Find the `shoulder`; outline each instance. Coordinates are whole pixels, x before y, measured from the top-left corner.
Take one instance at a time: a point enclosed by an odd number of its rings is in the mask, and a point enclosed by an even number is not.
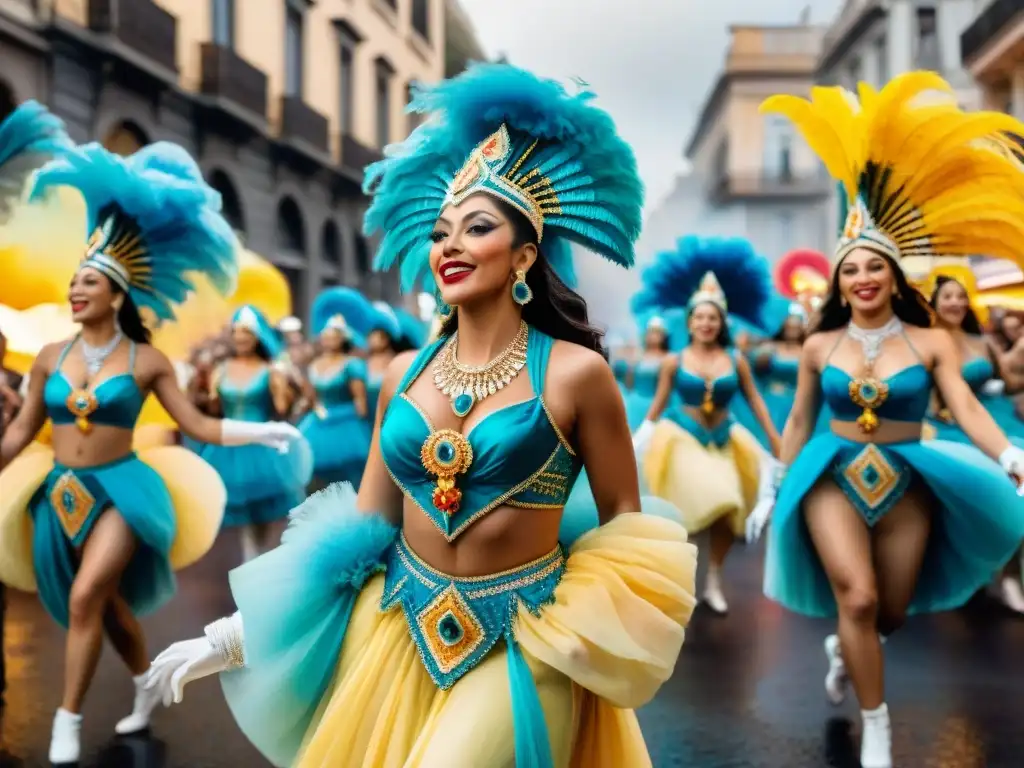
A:
[[[558,385],[575,386],[591,386],[610,380],[614,383],[614,378],[608,361],[598,352],[568,341],[555,340],[552,347],[547,380]]]
[[[959,355],[956,342],[951,334],[943,328],[934,327],[930,328],[907,327],[907,336],[923,356],[932,356],[938,359],[942,359],[951,356],[956,359]]]
[[[824,363],[825,357],[834,349],[840,339],[841,335],[845,333],[845,328],[836,330],[816,332],[808,336],[804,343],[802,355],[803,358],[814,363],[817,368]]]
[[[67,340],[45,344],[40,350],[32,364],[31,372],[34,374],[33,379],[37,376],[48,376],[57,368],[57,361],[65,348],[73,342],[73,339]]]
[[[383,389],[387,392],[393,392],[397,387],[399,383],[413,365],[418,357],[420,350],[409,350],[397,354],[388,365],[385,372],[383,380]]]

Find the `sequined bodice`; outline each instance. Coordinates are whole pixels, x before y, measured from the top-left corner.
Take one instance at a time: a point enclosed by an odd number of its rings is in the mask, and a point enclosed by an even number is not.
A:
[[[880,419],[907,422],[923,421],[929,408],[933,378],[923,364],[914,364],[880,381],[887,389],[887,399],[875,410]],[[845,371],[833,365],[826,365],[820,379],[823,399],[837,421],[857,421],[864,409],[851,399],[850,385],[854,378]]]
[[[238,383],[229,380],[222,372],[217,386],[224,418],[255,422],[261,422],[273,420],[275,413],[271,391],[270,368],[268,367],[255,374],[246,382]]]
[[[730,353],[733,363],[732,370],[709,381],[704,378],[689,371],[681,366],[677,369],[675,379],[675,389],[684,405],[691,407],[699,407],[703,405],[710,386],[711,401],[717,409],[726,409],[738,390],[739,384],[735,366],[735,353]]]
[[[530,327],[528,339],[526,373],[530,378],[534,396],[527,400],[502,407],[487,414],[464,436],[472,450],[472,460],[466,472],[455,477],[462,498],[457,510],[445,512],[435,506],[436,475],[428,471],[424,455],[437,456],[440,461],[447,461],[456,440],[435,429],[426,413],[406,394],[406,390],[426,368],[446,338],[422,350],[399,386],[383,418],[380,433],[380,450],[389,472],[400,489],[426,513],[448,540],[453,540],[474,522],[499,506],[510,505],[528,508],[558,508],[564,506],[581,468],[581,462],[550,418],[543,399],[543,384],[553,339]]]
[[[355,358],[349,358],[339,369],[322,374],[311,369],[309,379],[316,392],[320,403],[328,408],[353,403],[351,385],[352,380],[366,381],[366,366],[363,360]]]
[[[653,398],[657,390],[661,367],[661,360],[656,358],[643,358],[635,365],[633,375],[633,389],[639,396]]]
[[[90,424],[132,429],[140,413],[145,397],[134,378],[135,343],[130,341],[129,356],[129,371],[109,377],[90,389],[81,390],[74,388],[60,368],[72,344],[66,346],[58,359],[55,371],[45,382],[43,394],[44,403],[47,414],[54,424],[61,425],[76,423],[76,413],[72,411],[72,406],[79,412],[88,412],[87,420]],[[72,397],[76,399],[75,403],[70,402]]]

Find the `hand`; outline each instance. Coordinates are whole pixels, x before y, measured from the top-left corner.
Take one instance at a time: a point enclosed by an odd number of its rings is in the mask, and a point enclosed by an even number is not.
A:
[[[746,543],[751,544],[756,543],[759,539],[765,526],[768,522],[774,509],[775,500],[774,496],[760,498],[752,511],[746,521],[745,527]]]
[[[221,424],[221,441],[223,445],[242,445],[255,443],[275,448],[282,453],[286,453],[292,441],[300,439],[301,435],[295,427],[285,422],[268,422],[262,423],[241,421],[230,419],[222,419]]]
[[[150,666],[145,684],[146,689],[156,688],[160,692],[164,706],[182,702],[184,685],[189,682],[225,671],[228,665],[218,650],[214,648],[206,636],[175,643],[159,654]]]
[[[281,453],[287,453],[290,447],[291,443],[301,439],[301,434],[296,427],[289,423],[285,422],[269,422],[264,425],[266,430],[262,436],[257,437],[256,442],[276,449]]]
[[[634,452],[639,455],[647,450],[654,432],[654,423],[649,420],[644,420],[633,436],[633,442]]]
[[[761,462],[757,503],[746,521],[746,539],[748,543],[753,543],[758,540],[773,511],[778,492],[785,474],[786,467],[781,462],[769,457],[764,457]]]
[[[1019,496],[1024,496],[1024,449],[1011,444],[1002,453],[999,457],[999,463],[1002,468],[1010,477],[1017,487]]]

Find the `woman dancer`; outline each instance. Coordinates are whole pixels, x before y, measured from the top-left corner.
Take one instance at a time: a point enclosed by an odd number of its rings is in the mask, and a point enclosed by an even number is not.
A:
[[[648,319],[644,325],[643,350],[641,354],[631,367],[628,378],[629,388],[626,398],[626,411],[631,430],[637,429],[647,416],[657,391],[661,368],[669,353],[667,324],[660,315],[654,315]]]
[[[153,393],[185,434],[204,441],[237,444],[258,441],[277,446],[296,433],[289,425],[213,420],[199,413],[180,390],[171,362],[151,345],[139,310],[150,312],[157,321],[173,319],[172,305],[182,302],[193,287],[185,273],[202,271],[222,292],[231,289],[236,268],[234,235],[219,213],[219,196],[204,183],[199,169],[182,148],[158,142],[124,160],[93,144],[68,153],[36,173],[32,194],[37,198],[59,184],[75,187],[85,196],[91,234],[85,256],[68,289],[72,315],[82,330],[72,341],[45,346],[35,361],[24,406],[0,444],[0,462],[7,466],[0,476],[0,581],[36,592],[52,617],[68,629],[63,698],[54,720],[50,761],[63,764],[78,760],[82,702],[96,668],[105,632],[136,679],[134,712],[115,726],[120,734],[144,729],[158,699],[141,686],[149,665],[142,630],[136,617],[158,609],[174,592],[173,570],[198,560],[212,545],[223,513],[225,491],[214,470],[189,452],[172,446],[132,453],[133,428],[147,394]],[[7,465],[28,446],[47,418],[53,420],[52,452],[39,447]]]
[[[312,453],[306,439],[295,439],[285,453],[264,445],[192,444],[193,449],[218,472],[227,490],[228,497],[223,527],[239,528],[242,559],[247,562],[268,548],[272,523],[285,518],[290,510],[304,500],[313,469]],[[229,357],[218,365],[210,379],[207,403],[213,413],[242,422],[258,423],[285,417],[290,412],[293,390],[286,374],[274,362],[281,352],[279,337],[259,310],[249,304],[237,309],[231,319],[231,352]]]
[[[832,286],[815,333],[805,343],[794,405],[784,433],[782,460],[790,466],[775,502],[765,572],[765,594],[800,614],[838,618],[838,634],[825,641],[830,667],[825,686],[833,702],[841,701],[848,675],[863,711],[862,767],[889,768],[892,764],[889,714],[885,702],[881,638],[900,627],[908,612],[942,611],[961,605],[1007,561],[1024,536],[1024,507],[1014,488],[1024,474],[1024,451],[1013,447],[964,382],[958,350],[946,331],[930,328],[933,316],[924,297],[908,284],[899,262],[905,256],[934,256],[935,243],[948,255],[983,253],[1017,260],[1024,251],[1024,178],[1007,160],[980,140],[1005,130],[1019,134],[1024,127],[1004,114],[962,114],[947,83],[932,73],[910,73],[894,79],[880,93],[861,83],[859,109],[840,88],[815,88],[810,102],[791,96],[772,97],[762,108],[789,116],[841,185],[849,210],[836,252]],[[970,439],[983,450],[944,441],[920,441],[933,386]],[[819,397],[831,407],[831,430],[809,440]],[[749,536],[756,538],[772,507],[771,493],[750,518]],[[917,101],[926,92],[939,94],[926,101]]]
[[[691,612],[694,553],[680,525],[638,512],[640,501],[623,404],[582,299],[567,287],[571,258],[568,238],[625,266],[632,262],[642,194],[633,154],[586,92],[570,97],[559,85],[506,65],[480,65],[420,96],[417,107],[442,113],[368,174],[375,197],[367,222],[386,231],[377,265],[400,261],[408,287],[428,268],[451,315],[439,340],[418,354],[399,355],[385,380],[373,447],[357,500],[346,486],[335,486],[300,509],[282,547],[231,575],[241,614],[213,625],[209,636],[172,646],[157,662],[152,683],[178,700],[185,681],[244,663],[245,668],[221,676],[235,715],[248,735],[277,766],[431,766],[517,768],[651,766],[632,708],[650,699],[671,672]],[[564,503],[583,464],[592,480],[602,526],[583,535],[568,552],[557,541]],[[286,685],[288,698],[266,695]]]
[[[785,425],[793,402],[801,353],[807,334],[808,314],[800,303],[792,302],[781,329],[772,341],[762,344],[753,355],[753,367],[759,381],[764,400],[776,429],[781,432]]]
[[[316,393],[315,410],[305,415],[299,427],[312,446],[314,458],[314,475],[321,484],[344,481],[358,488],[370,448],[371,429],[368,422],[367,381],[366,362],[352,354],[353,346],[366,344],[347,319],[359,317],[369,323],[376,312],[361,295],[349,288],[331,288],[319,295],[314,303],[313,318],[321,352],[310,365],[310,381]]]
[[[634,310],[686,308],[689,343],[679,354],[666,357],[661,366],[657,391],[646,417],[634,437],[646,485],[652,494],[672,502],[682,513],[689,534],[710,530],[710,555],[703,600],[713,612],[724,615],[729,609],[722,590],[721,569],[736,537],[743,534],[746,517],[757,498],[760,464],[764,454],[750,433],[732,420],[731,407],[738,392],[746,400],[777,453],[779,440],[745,358],[732,348],[728,323],[730,306],[754,326],[762,324],[761,314],[770,296],[770,277],[765,266],[757,268],[757,257],[747,241],[733,239],[703,239],[691,236],[681,238],[676,251],[662,253],[644,275],[644,287],[634,298]],[[679,402],[668,407],[674,392]],[[729,285],[729,293],[723,292],[721,284]]]

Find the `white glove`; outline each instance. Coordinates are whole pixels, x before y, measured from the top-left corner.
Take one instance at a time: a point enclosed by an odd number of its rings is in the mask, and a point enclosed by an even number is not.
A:
[[[227,446],[235,446],[256,443],[275,448],[282,453],[286,453],[291,442],[299,439],[301,435],[294,426],[286,422],[251,422],[228,419],[222,419],[221,424],[221,444]]]
[[[635,453],[640,454],[646,451],[652,438],[655,427],[655,423],[649,420],[644,420],[633,436],[633,445]]]
[[[217,621],[207,626],[205,636],[175,643],[158,655],[147,673],[145,689],[158,689],[165,707],[182,701],[184,686],[191,681],[237,668],[244,664],[244,651],[241,616],[237,613],[232,616]]]
[[[1004,381],[1000,379],[991,379],[986,381],[981,390],[982,394],[993,397],[1002,395],[1005,391],[1006,386]]]
[[[1003,470],[1009,475],[1016,477],[1020,484],[1018,487],[1018,496],[1024,496],[1024,449],[1011,444],[1002,453],[999,457],[999,463]]]
[[[761,460],[760,475],[757,503],[746,521],[746,539],[748,543],[753,543],[758,540],[773,511],[779,488],[787,467],[768,455]]]

